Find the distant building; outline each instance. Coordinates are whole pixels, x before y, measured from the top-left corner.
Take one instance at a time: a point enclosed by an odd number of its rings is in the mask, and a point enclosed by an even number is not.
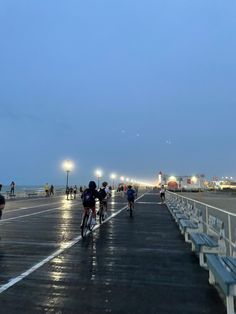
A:
[[[164,183],[167,189],[173,191],[200,191],[204,190],[204,184],[205,180],[204,179],[204,175],[200,175],[188,176],[187,175],[181,176],[172,176],[164,175],[165,181]]]

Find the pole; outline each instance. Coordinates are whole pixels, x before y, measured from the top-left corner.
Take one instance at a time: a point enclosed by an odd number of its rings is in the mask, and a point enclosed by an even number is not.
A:
[[[69,186],[68,187],[69,177],[69,172],[67,169],[66,174],[67,172],[66,183],[66,187],[67,201],[69,198],[69,190],[68,192]]]
[[[67,173],[66,186],[66,188],[68,188],[68,184],[69,176],[69,171],[66,171]]]
[[[100,177],[99,176],[97,177],[98,181],[98,190],[99,188],[99,179]]]

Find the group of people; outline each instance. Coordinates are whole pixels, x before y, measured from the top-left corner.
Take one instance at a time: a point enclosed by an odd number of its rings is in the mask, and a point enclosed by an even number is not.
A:
[[[96,199],[98,199],[105,209],[105,213],[106,215],[107,207],[107,201],[111,194],[110,195],[110,190],[107,182],[102,182],[102,187],[98,190],[97,191],[97,186],[95,182],[94,181],[90,181],[87,189],[84,190],[81,196],[81,197],[83,204],[84,210],[82,218],[82,221],[85,214],[91,209],[92,209],[93,216],[92,220],[92,224],[96,224]],[[136,192],[132,187],[130,184],[127,188],[126,192],[127,198],[129,204],[133,204],[135,199],[136,193]],[[82,222],[81,223],[81,228],[82,226]]]
[[[55,195],[54,194],[54,186],[52,185],[49,186],[49,185],[47,182],[44,187],[45,195],[47,197]]]
[[[76,197],[78,190],[77,185],[74,185],[74,187],[70,186],[71,187],[67,186],[66,189],[67,201],[69,198],[70,195],[70,199],[76,199]],[[81,192],[81,189],[80,190]]]

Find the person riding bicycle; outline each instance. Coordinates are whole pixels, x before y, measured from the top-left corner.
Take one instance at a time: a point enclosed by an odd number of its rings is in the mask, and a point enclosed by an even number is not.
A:
[[[127,198],[129,206],[128,206],[127,210],[129,210],[130,206],[133,206],[136,194],[136,192],[132,187],[130,184],[127,188],[126,195],[127,193]]]
[[[96,184],[94,181],[90,181],[89,184],[88,188],[84,190],[81,196],[82,202],[83,202],[84,210],[82,218],[82,222],[84,216],[89,209],[92,209],[93,215],[92,224],[96,224],[96,198],[97,198],[101,201],[102,199],[101,194],[97,191],[96,187],[97,188]]]
[[[103,206],[104,211],[103,214],[107,215],[107,201],[109,196],[109,192],[108,183],[103,181],[102,186],[99,191],[99,193],[101,197],[100,205]],[[99,211],[97,213],[99,216]],[[103,216],[102,218],[104,218]]]
[[[160,191],[160,197],[163,204],[165,200],[165,189],[164,185],[162,185]]]

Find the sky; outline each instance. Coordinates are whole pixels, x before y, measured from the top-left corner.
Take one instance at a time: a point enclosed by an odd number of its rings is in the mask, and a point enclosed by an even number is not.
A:
[[[176,175],[204,174],[208,177],[217,176],[236,176],[236,122],[236,0],[207,0],[75,0],[0,0],[0,118],[1,146],[0,181],[7,185],[13,180],[18,184],[42,184],[46,182],[62,185],[65,181],[65,173],[61,168],[62,160],[69,159],[74,161],[75,169],[70,174],[71,183],[84,184],[94,177],[94,170],[98,167],[104,171],[104,179],[112,173],[145,180],[154,180],[159,172]]]

